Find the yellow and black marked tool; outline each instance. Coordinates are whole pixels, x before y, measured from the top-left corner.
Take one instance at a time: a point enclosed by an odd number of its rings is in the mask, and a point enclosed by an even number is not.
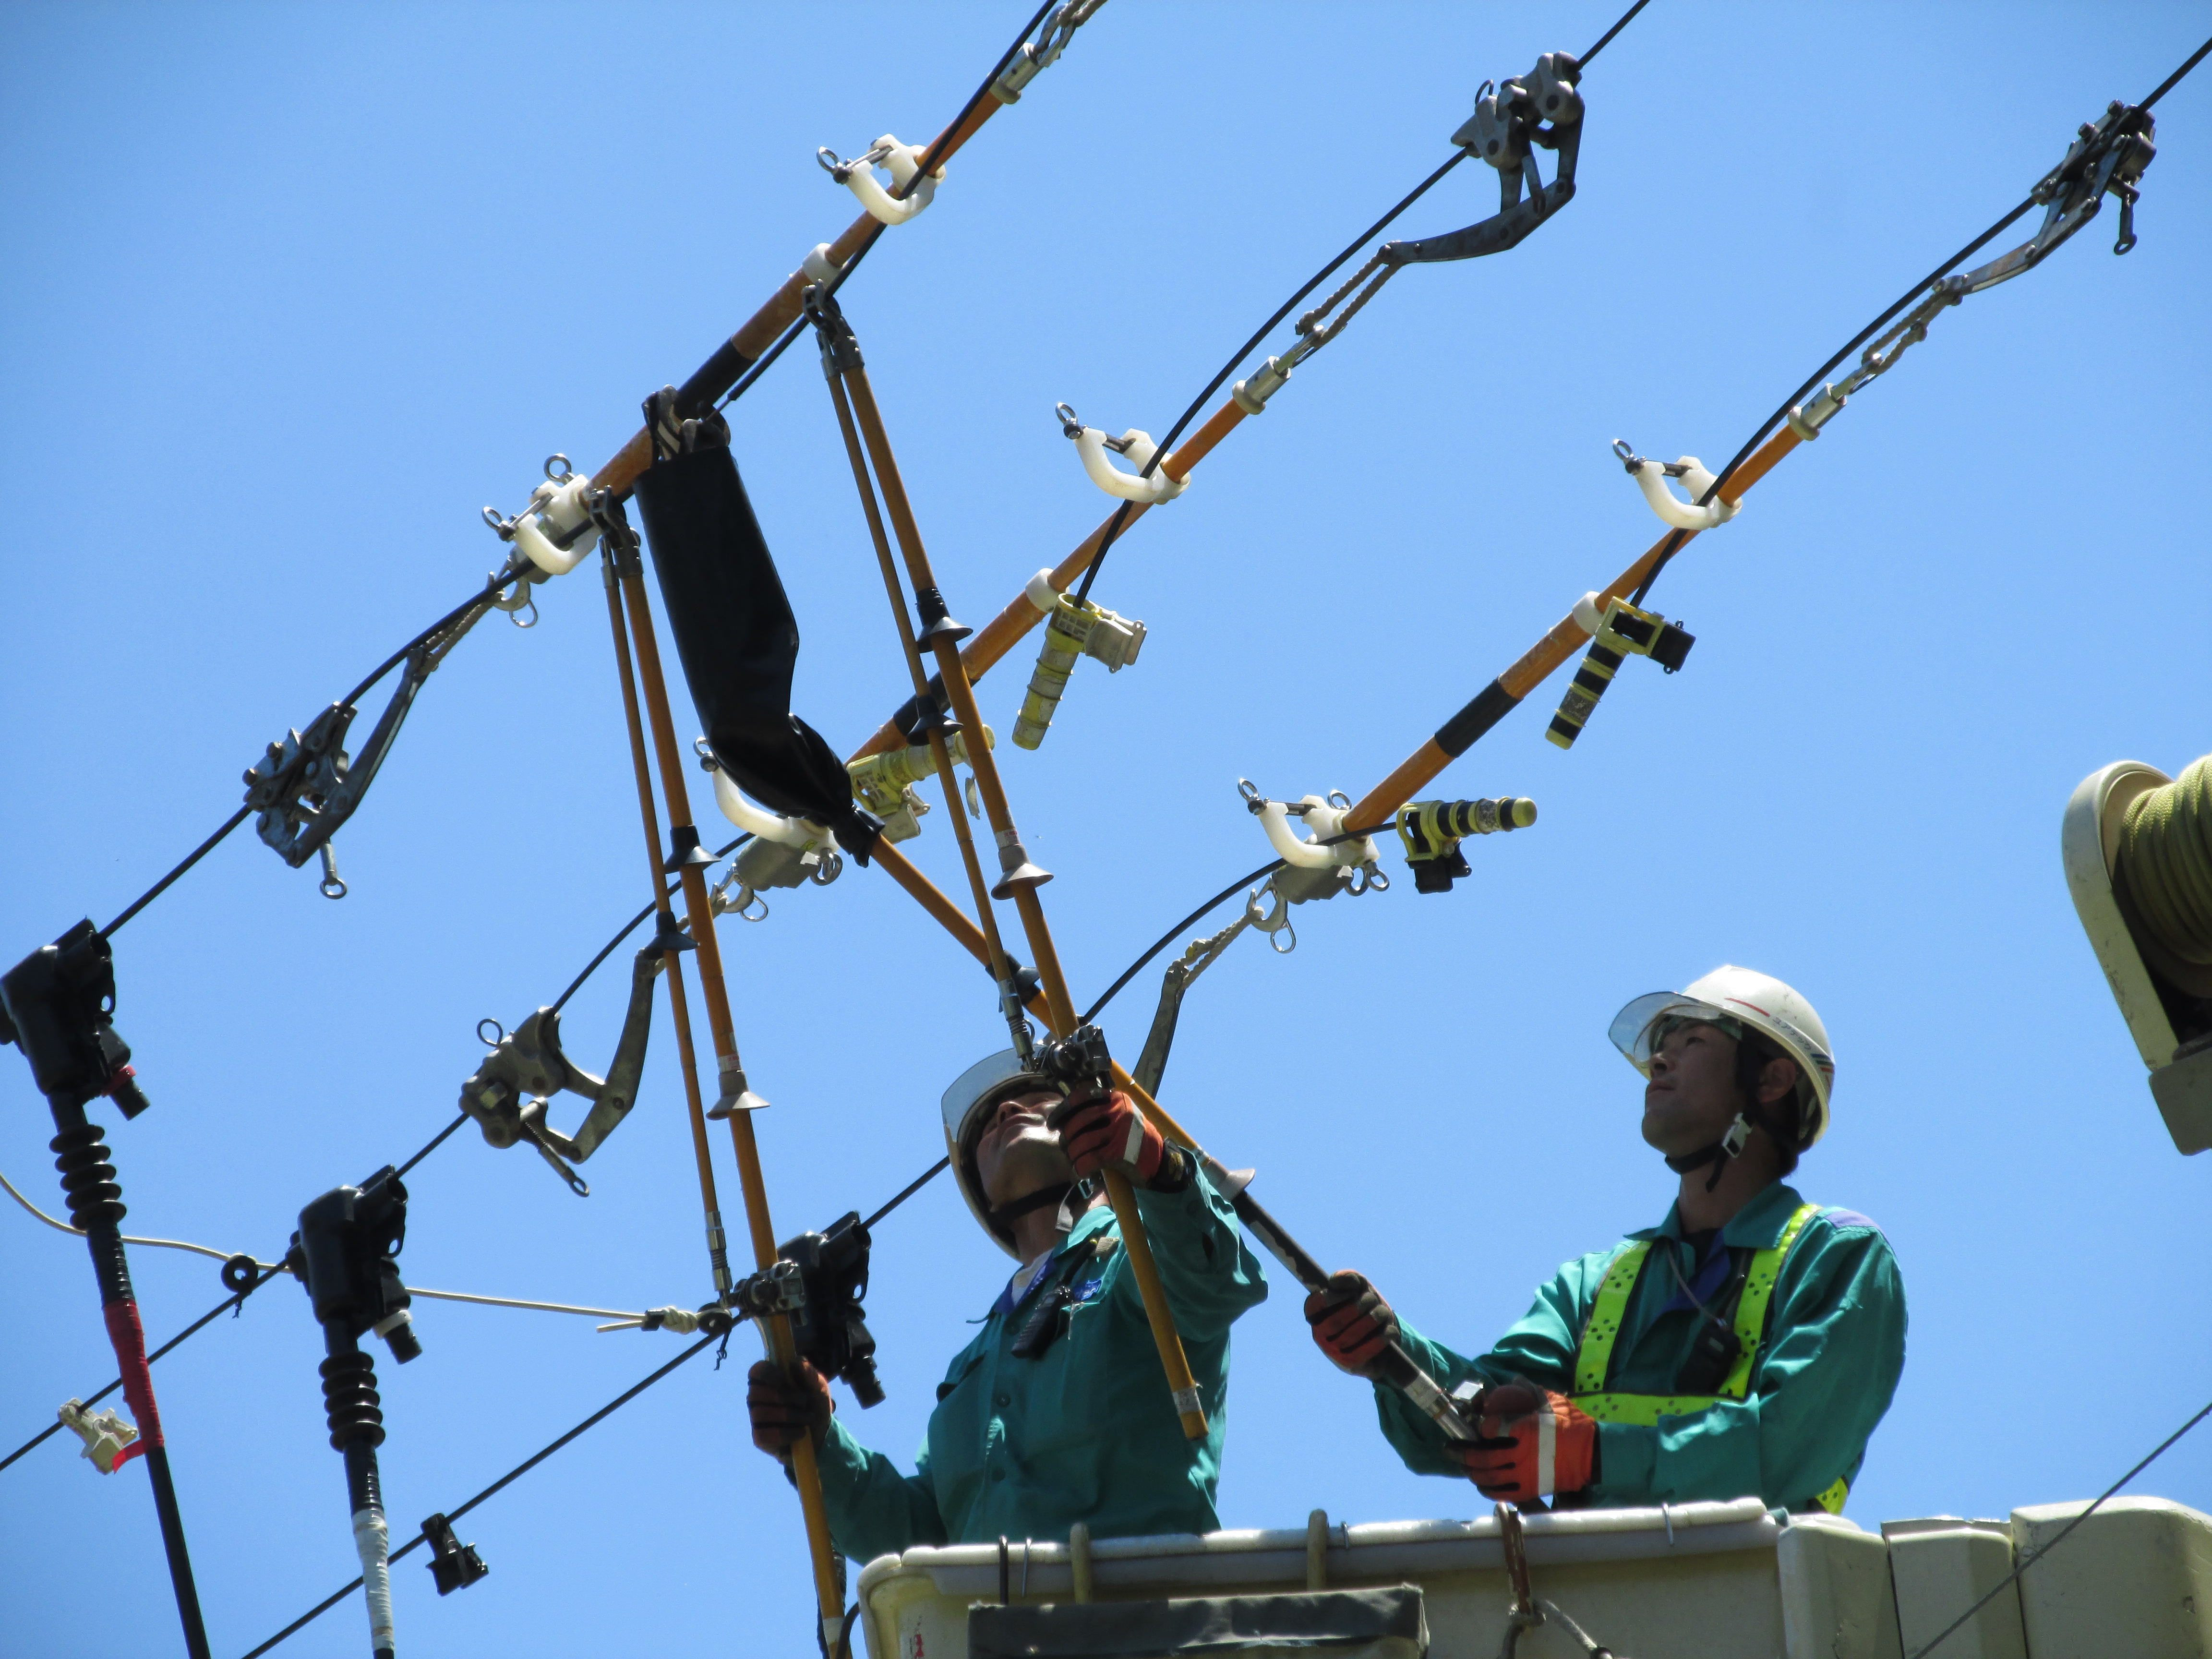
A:
[[[1104,663],[1111,673],[1135,661],[1146,634],[1145,624],[1068,594],[1051,592],[1048,586],[1045,595],[1051,600],[1044,640],[1012,738],[1016,746],[1034,750],[1042,744],[1079,656],[1089,655]],[[1036,598],[1037,582],[1031,582],[1033,603]]]
[[[1537,820],[1537,806],[1532,799],[1509,798],[1452,801],[1433,800],[1408,803],[1397,811],[1395,823],[1419,893],[1449,892],[1455,879],[1472,873],[1458,845],[1465,836],[1486,835],[1528,827]]]
[[[1669,623],[1617,597],[1608,600],[1594,629],[1591,645],[1546,734],[1549,741],[1564,750],[1571,747],[1626,655],[1648,655],[1670,673],[1680,670],[1695,641],[1678,623]],[[1577,618],[1588,626],[1588,600],[1577,607]]]
[[[924,744],[873,754],[848,763],[854,798],[885,821],[884,836],[896,842],[919,834],[918,817],[930,810],[914,787],[921,780],[937,775],[938,769],[933,747]],[[969,763],[964,733],[955,731],[946,743],[950,762],[956,766]],[[995,733],[987,726],[982,729],[986,747],[995,746]]]

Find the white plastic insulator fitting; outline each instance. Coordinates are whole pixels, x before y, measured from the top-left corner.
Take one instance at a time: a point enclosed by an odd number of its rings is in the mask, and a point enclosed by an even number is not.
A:
[[[583,474],[572,474],[562,482],[542,482],[533,491],[528,506],[514,522],[514,544],[538,571],[550,577],[567,574],[597,546],[599,533],[592,524],[585,501],[591,480]]]
[[[1075,439],[1085,467],[1094,483],[1107,493],[1118,498],[1149,505],[1170,500],[1182,493],[1185,483],[1169,476],[1164,464],[1147,476],[1119,471],[1109,459],[1104,434],[1097,428],[1083,428]],[[1140,471],[1152,461],[1158,451],[1149,434],[1132,428],[1121,435],[1122,453]]]
[[[1735,517],[1741,505],[1716,498],[1700,507],[1696,501],[1715,484],[1715,477],[1696,457],[1682,456],[1675,465],[1682,470],[1680,480],[1691,495],[1688,501],[1675,496],[1669,488],[1668,475],[1661,465],[1647,460],[1634,470],[1633,476],[1655,513],[1671,527],[1692,531],[1709,530]]]
[[[1588,592],[1575,603],[1571,611],[1571,620],[1589,635],[1595,637],[1602,623],[1604,603],[1601,596],[1594,591]]]
[[[912,182],[911,192],[895,199],[875,176],[872,167],[855,167],[844,181],[869,215],[889,227],[910,222],[931,204],[936,185],[945,175],[943,165],[915,182],[924,149],[900,143],[892,135],[884,135],[871,147],[885,150],[881,164],[890,173],[894,187],[904,190]]]
[[[1322,797],[1309,794],[1299,803],[1308,807],[1304,822],[1316,833],[1310,838],[1301,837],[1290,828],[1285,804],[1271,801],[1263,804],[1258,815],[1271,844],[1287,864],[1303,869],[1352,868],[1378,861],[1380,855],[1370,836],[1323,845],[1342,832],[1343,822],[1352,809],[1332,806]]]
[[[832,252],[830,243],[819,243],[802,260],[802,272],[814,283],[825,285],[834,281],[840,273],[840,269],[832,258]]]
[[[746,799],[722,768],[717,766],[713,772],[714,791],[718,806],[728,820],[738,829],[766,841],[804,850],[832,847],[834,840],[826,827],[807,820],[775,814]]]
[[[1025,586],[1024,592],[1026,599],[1042,615],[1050,616],[1056,608],[1059,592],[1051,581],[1053,572],[1048,568],[1039,570]]]

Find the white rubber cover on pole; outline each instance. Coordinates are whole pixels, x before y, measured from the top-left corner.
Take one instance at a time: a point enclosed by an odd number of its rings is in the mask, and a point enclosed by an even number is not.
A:
[[[1671,527],[1693,531],[1708,530],[1735,517],[1741,506],[1717,498],[1701,507],[1695,501],[1715,483],[1715,476],[1695,457],[1683,456],[1675,464],[1686,469],[1680,480],[1692,496],[1687,502],[1672,494],[1665,471],[1660,465],[1646,460],[1632,475],[1655,513]]]
[[[371,1626],[373,1653],[386,1654],[397,1651],[388,1570],[388,1528],[380,1510],[372,1508],[355,1512],[352,1518],[356,1550],[362,1564],[363,1589]]]
[[[827,829],[802,819],[781,816],[747,800],[719,765],[712,772],[717,804],[726,817],[736,827],[759,838],[803,850],[826,844],[830,838]]]
[[[921,179],[906,197],[894,198],[876,178],[872,167],[856,167],[844,180],[867,213],[886,226],[902,225],[917,216],[932,203],[936,183],[945,173],[941,164],[932,175]],[[882,164],[891,173],[894,186],[903,188],[915,178],[923,152],[915,147],[900,144],[894,136],[884,135],[873,145],[888,149]]]
[[[1075,440],[1085,467],[1094,483],[1110,495],[1149,505],[1171,499],[1182,493],[1185,484],[1168,476],[1164,466],[1147,477],[1118,470],[1109,459],[1104,434],[1100,429],[1085,427]],[[1158,450],[1149,434],[1133,428],[1121,434],[1127,457],[1139,470],[1151,462]]]

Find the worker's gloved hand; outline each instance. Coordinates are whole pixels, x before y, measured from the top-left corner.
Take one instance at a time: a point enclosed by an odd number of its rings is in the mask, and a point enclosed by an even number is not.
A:
[[[1136,1109],[1128,1097],[1118,1091],[1079,1090],[1051,1115],[1064,1151],[1079,1178],[1090,1178],[1110,1168],[1147,1185],[1160,1173],[1168,1149],[1162,1135]]]
[[[1486,1390],[1477,1408],[1480,1440],[1459,1449],[1470,1476],[1484,1496],[1495,1499],[1521,1500],[1579,1491],[1591,1483],[1597,1442],[1597,1424],[1560,1394],[1541,1391],[1523,1383],[1507,1383]]]
[[[826,1381],[812,1365],[802,1359],[798,1363],[798,1380],[787,1380],[775,1364],[766,1359],[754,1364],[749,1372],[747,1401],[755,1445],[787,1463],[793,1448],[803,1434],[817,1438],[825,1431],[835,1407]]]
[[[1398,1336],[1399,1326],[1395,1312],[1367,1279],[1355,1271],[1341,1270],[1332,1274],[1324,1288],[1309,1294],[1304,1308],[1316,1345],[1339,1367],[1355,1375],[1371,1376],[1384,1348]]]

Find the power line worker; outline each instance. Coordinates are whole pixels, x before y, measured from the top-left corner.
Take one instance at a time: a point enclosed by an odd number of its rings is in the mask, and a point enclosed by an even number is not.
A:
[[[992,1306],[980,1332],[949,1365],[913,1475],[860,1443],[835,1416],[827,1385],[810,1366],[794,1385],[766,1363],[751,1370],[748,1396],[756,1445],[785,1460],[800,1432],[816,1435],[830,1532],[841,1553],[859,1561],[916,1546],[1024,1538],[1062,1540],[1079,1520],[1099,1536],[1212,1531],[1218,1526],[1214,1501],[1224,1442],[1230,1325],[1267,1294],[1262,1268],[1240,1237],[1233,1211],[1186,1152],[1169,1146],[1121,1093],[1079,1092],[1070,1098],[1010,1049],[968,1069],[944,1095],[944,1121],[952,1171],[974,1215],[1019,1267]],[[1128,1175],[1210,1427],[1204,1439],[1186,1439],[1099,1174],[1109,1167]]]
[[[1809,1204],[1782,1180],[1826,1129],[1834,1068],[1826,1030],[1809,1002],[1779,980],[1726,965],[1677,993],[1655,993],[1629,1003],[1611,1024],[1610,1038],[1647,1079],[1641,1133],[1679,1176],[1679,1195],[1662,1224],[1564,1265],[1522,1319],[1480,1358],[1469,1359],[1406,1327],[1362,1274],[1340,1272],[1305,1304],[1316,1342],[1342,1369],[1362,1374],[1392,1335],[1445,1388],[1474,1394],[1479,1442],[1453,1443],[1395,1389],[1376,1389],[1382,1431],[1413,1471],[1471,1477],[1491,1498],[1554,1498],[1564,1507],[1636,1505],[1757,1495],[1771,1506],[1838,1511],[1902,1372],[1906,1321],[1903,1287],[1887,1240],[1864,1215]]]

